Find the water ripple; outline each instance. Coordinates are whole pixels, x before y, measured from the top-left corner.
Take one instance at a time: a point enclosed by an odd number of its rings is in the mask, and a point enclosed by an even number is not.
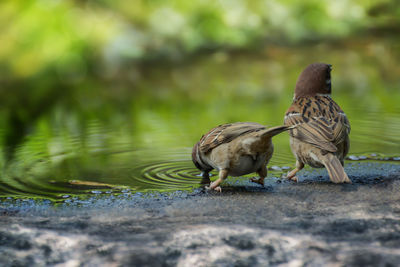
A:
[[[199,171],[193,166],[192,162],[188,161],[164,161],[162,162],[157,162],[149,164],[140,168],[140,176],[134,178],[144,186],[150,187],[156,189],[165,189],[169,188],[180,189],[191,188],[194,186],[198,185],[201,179],[198,177]]]

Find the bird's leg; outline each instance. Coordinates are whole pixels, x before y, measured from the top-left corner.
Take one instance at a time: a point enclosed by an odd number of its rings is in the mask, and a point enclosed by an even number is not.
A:
[[[227,169],[223,169],[219,171],[219,178],[215,181],[210,184],[210,186],[206,186],[206,189],[214,190],[220,192],[222,192],[222,190],[220,186],[219,186],[222,181],[228,176],[228,171]]]
[[[298,173],[297,172],[304,168],[304,164],[298,160],[296,162],[296,168],[291,171],[287,174],[287,178],[290,180],[296,181],[298,180],[296,176],[294,176]]]
[[[267,170],[266,165],[263,164],[262,166],[257,172],[259,175],[260,176],[259,179],[251,178],[250,181],[263,185],[264,185],[264,180],[267,175]]]
[[[203,171],[202,174],[202,179],[200,183],[203,184],[210,184],[211,182],[210,178],[209,177],[209,172]]]

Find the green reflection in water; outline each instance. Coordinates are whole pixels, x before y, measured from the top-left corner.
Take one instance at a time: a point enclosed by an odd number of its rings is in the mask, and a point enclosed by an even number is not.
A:
[[[98,96],[100,105],[104,104],[106,119],[102,118],[102,114],[86,114],[77,106],[64,103],[56,106],[36,122],[31,132],[17,148],[13,160],[7,163],[1,158],[2,170],[0,192],[2,196],[61,198],[65,195],[82,195],[103,192],[121,192],[127,188],[137,191],[166,191],[184,189],[189,190],[198,186],[201,179],[190,158],[191,147],[206,131],[219,124],[237,121],[253,121],[274,126],[282,123],[285,111],[290,104],[296,79],[303,68],[311,62],[322,61],[333,65],[332,81],[333,87],[333,97],[341,106],[348,116],[352,125],[350,154],[371,156],[372,160],[387,158],[396,160],[400,150],[400,82],[399,50],[396,40],[366,40],[362,39],[334,45],[320,44],[299,48],[269,46],[255,54],[243,53],[218,53],[200,56],[175,64],[145,66],[141,68],[134,67],[126,70],[136,74],[133,80],[121,85],[110,85],[109,91],[115,90],[114,96],[121,92],[120,100],[108,103],[108,93],[102,89],[104,95]],[[272,170],[269,175],[279,176],[295,163],[290,150],[287,132],[274,138],[275,150],[270,166],[287,167],[282,170]]]

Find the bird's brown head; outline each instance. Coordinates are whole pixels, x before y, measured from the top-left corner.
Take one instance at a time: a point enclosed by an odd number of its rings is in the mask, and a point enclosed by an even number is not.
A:
[[[298,79],[296,84],[294,96],[295,98],[307,96],[313,96],[319,94],[331,94],[331,74],[330,74],[332,67],[330,64],[320,63],[313,63],[306,67],[300,75]]]

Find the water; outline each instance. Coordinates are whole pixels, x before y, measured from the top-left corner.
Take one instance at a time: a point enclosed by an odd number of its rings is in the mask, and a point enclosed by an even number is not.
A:
[[[400,85],[399,46],[395,40],[366,40],[362,39],[333,45],[319,44],[298,48],[270,46],[256,52],[241,52],[205,54],[181,62],[135,67],[127,70],[131,77],[121,89],[119,85],[110,85],[108,89],[113,96],[111,105],[107,94],[99,97],[98,104],[108,111],[106,120],[95,114],[85,115],[76,107],[56,106],[34,123],[32,129],[17,146],[12,160],[1,159],[2,175],[0,181],[0,197],[28,198],[41,198],[55,200],[64,200],[76,197],[111,194],[131,194],[136,192],[190,190],[200,187],[200,173],[191,162],[191,147],[203,134],[216,125],[237,121],[253,121],[273,126],[282,124],[284,112],[290,104],[296,79],[302,69],[311,62],[322,61],[333,65],[332,81],[333,97],[347,114],[352,126],[350,156],[347,161],[381,161],[400,162]],[[274,138],[275,152],[269,166],[269,176],[280,177],[295,165],[290,149],[287,132]],[[247,179],[254,175],[238,178]]]

